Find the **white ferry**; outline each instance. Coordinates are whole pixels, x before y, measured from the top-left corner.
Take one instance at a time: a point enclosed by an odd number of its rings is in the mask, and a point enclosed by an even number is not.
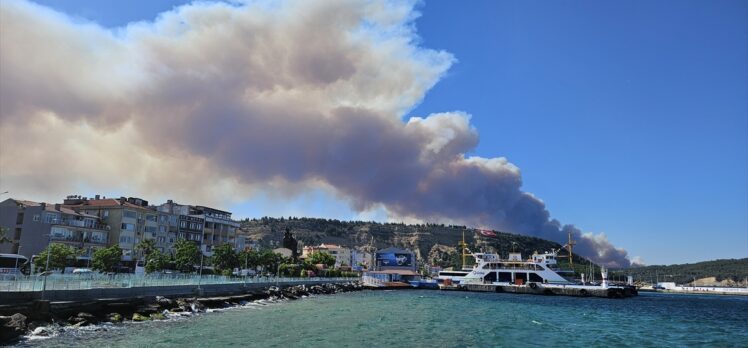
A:
[[[536,253],[529,259],[523,260],[520,253],[515,252],[509,253],[509,259],[501,259],[497,254],[483,253],[470,253],[475,258],[476,263],[471,271],[461,279],[461,284],[484,284],[507,285],[522,285],[530,283],[553,284],[575,284],[558,273],[566,273],[570,271],[558,269],[557,259],[558,250],[540,254]]]
[[[460,284],[450,285],[440,285],[440,289],[451,290],[506,292],[553,295],[586,296],[621,298],[633,296],[637,294],[636,288],[631,286],[619,286],[608,284],[607,270],[601,269],[602,279],[601,285],[592,285],[581,283],[565,278],[560,273],[571,273],[571,271],[558,269],[557,259],[558,251],[554,250],[546,253],[534,253],[530,259],[522,259],[521,253],[511,252],[508,259],[501,259],[498,255],[489,253],[471,253],[477,262],[470,273],[461,279]]]

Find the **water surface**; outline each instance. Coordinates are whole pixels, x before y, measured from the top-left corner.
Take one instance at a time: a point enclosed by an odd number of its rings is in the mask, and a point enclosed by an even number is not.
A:
[[[64,347],[78,346],[147,347],[222,347],[226,346],[287,347],[327,346],[332,347],[391,346],[399,347],[468,346],[480,347],[549,345],[556,346],[628,346],[632,347],[691,346],[748,347],[748,297],[648,294],[624,300],[484,293],[424,291],[367,291],[315,297],[269,305],[234,309],[173,321],[118,324],[100,332],[68,332],[54,338],[23,342],[21,346]]]

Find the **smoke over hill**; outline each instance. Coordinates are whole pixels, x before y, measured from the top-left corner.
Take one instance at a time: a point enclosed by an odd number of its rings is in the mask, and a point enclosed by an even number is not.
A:
[[[222,3],[195,3],[162,14],[153,22],[141,22],[111,30],[24,1],[2,2],[1,23],[3,48],[0,52],[0,103],[3,182],[17,194],[61,197],[75,182],[77,187],[168,194],[184,200],[216,201],[224,197],[244,200],[263,188],[289,186],[301,191],[319,186],[330,187],[359,211],[382,205],[391,217],[467,224],[563,241],[569,228],[577,238],[579,252],[593,260],[613,266],[629,266],[626,251],[612,246],[603,235],[588,235],[552,219],[541,200],[522,190],[520,170],[505,158],[465,157],[480,141],[465,112],[448,112],[413,118],[408,113],[456,60],[450,53],[420,47],[413,23],[417,15],[411,2],[384,3],[355,1],[294,1],[235,5]]]

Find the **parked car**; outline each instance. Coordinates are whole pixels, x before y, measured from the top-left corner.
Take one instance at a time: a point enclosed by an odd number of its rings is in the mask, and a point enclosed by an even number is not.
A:
[[[91,269],[87,268],[77,268],[72,271],[73,274],[92,274],[93,272]]]
[[[252,269],[237,269],[232,272],[232,274],[235,276],[254,276],[256,275],[256,271]]]

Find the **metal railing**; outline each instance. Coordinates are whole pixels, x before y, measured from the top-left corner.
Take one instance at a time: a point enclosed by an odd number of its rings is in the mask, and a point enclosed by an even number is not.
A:
[[[110,288],[125,288],[163,286],[177,286],[188,285],[201,286],[213,284],[261,284],[274,285],[280,283],[302,283],[312,281],[354,281],[360,279],[343,277],[329,278],[314,277],[310,278],[272,277],[232,277],[213,275],[205,275],[201,277],[197,275],[185,274],[136,275],[132,274],[116,274],[112,275],[94,274],[66,275],[54,274],[47,277],[46,291],[55,290],[80,290]],[[13,292],[42,291],[44,287],[44,277],[38,276],[20,276],[9,279],[0,279],[0,292]]]

